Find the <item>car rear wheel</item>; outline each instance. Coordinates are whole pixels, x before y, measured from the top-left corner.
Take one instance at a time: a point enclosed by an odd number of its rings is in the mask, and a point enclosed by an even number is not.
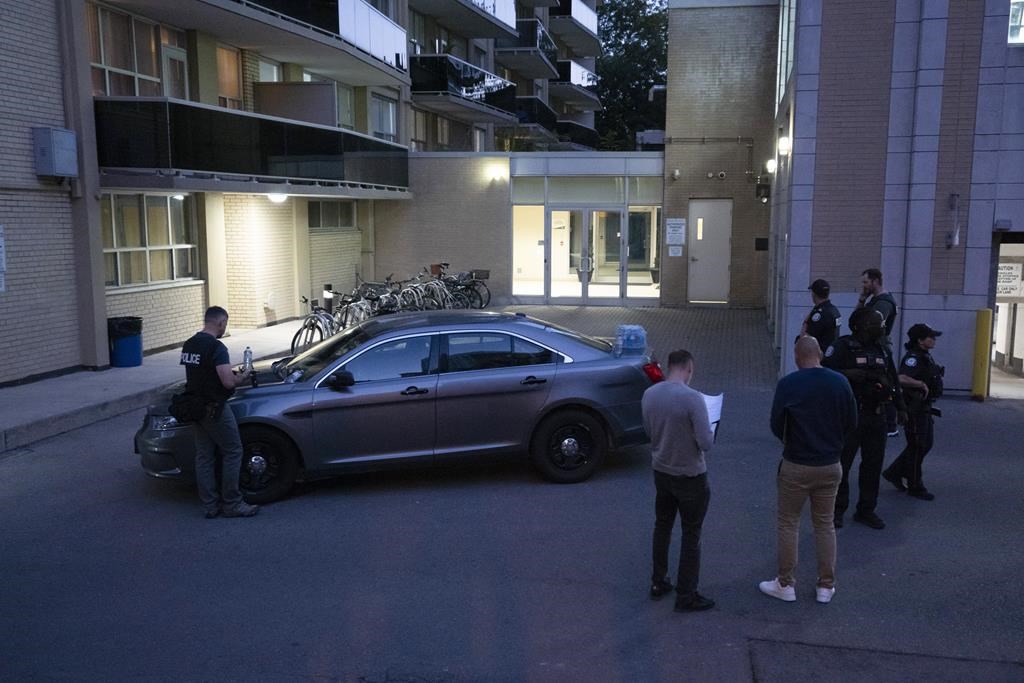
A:
[[[241,491],[247,503],[262,504],[278,500],[288,494],[297,476],[299,461],[297,452],[291,442],[280,433],[264,427],[252,426],[243,429],[241,433],[243,448],[243,456],[239,482]]]
[[[544,419],[535,432],[531,446],[531,458],[543,477],[555,483],[575,483],[588,479],[602,463],[607,449],[606,433],[601,423],[589,413],[581,410],[562,410]]]

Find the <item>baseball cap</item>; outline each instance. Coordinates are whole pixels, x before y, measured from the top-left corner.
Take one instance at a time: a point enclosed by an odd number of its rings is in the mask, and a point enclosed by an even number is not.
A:
[[[941,336],[942,332],[934,329],[923,323],[918,323],[911,326],[907,333],[910,340],[914,341]]]
[[[817,279],[807,288],[820,297],[828,297],[830,292],[830,285],[825,279]]]

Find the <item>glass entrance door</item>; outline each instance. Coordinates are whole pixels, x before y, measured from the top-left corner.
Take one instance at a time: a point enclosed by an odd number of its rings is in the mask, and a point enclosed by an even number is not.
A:
[[[549,234],[550,256],[548,260],[550,289],[549,296],[551,300],[567,300],[567,302],[580,302],[584,300],[592,266],[588,228],[587,212],[580,209],[549,210]]]
[[[625,252],[628,256],[625,270],[626,284],[626,297],[630,299],[643,299],[656,300],[660,298],[660,206],[629,206],[627,231],[623,236]]]

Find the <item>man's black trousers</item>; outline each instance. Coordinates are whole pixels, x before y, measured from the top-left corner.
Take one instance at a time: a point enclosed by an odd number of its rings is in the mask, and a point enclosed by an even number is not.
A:
[[[868,409],[861,409],[858,414],[858,426],[853,435],[847,439],[841,458],[843,472],[836,499],[835,508],[836,515],[842,515],[849,508],[849,477],[856,454],[860,449],[861,459],[858,476],[859,496],[856,508],[859,513],[873,512],[877,504],[880,477],[884,462],[887,433],[887,424],[884,410]]]
[[[652,582],[662,581],[668,574],[668,554],[672,531],[677,513],[680,518],[682,535],[676,585],[676,592],[684,597],[697,591],[700,569],[700,546],[702,525],[709,504],[710,492],[706,473],[694,477],[674,476],[654,470],[656,493],[656,518],[653,536],[653,565]]]

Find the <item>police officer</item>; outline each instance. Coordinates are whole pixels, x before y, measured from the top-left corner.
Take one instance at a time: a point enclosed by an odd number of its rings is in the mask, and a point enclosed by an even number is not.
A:
[[[877,311],[883,316],[885,328],[883,341],[890,356],[894,356],[891,334],[894,328],[898,309],[895,299],[892,294],[884,289],[882,272],[876,268],[868,268],[861,272],[861,291],[856,308],[869,308]],[[899,435],[896,412],[891,404],[886,409],[888,436],[895,437]]]
[[[814,306],[804,321],[801,331],[801,336],[809,335],[817,339],[820,349],[826,349],[834,342],[841,324],[841,316],[838,309],[831,302],[829,298],[830,292],[830,285],[825,279],[816,279],[809,288]]]
[[[882,475],[899,490],[906,490],[910,496],[929,501],[935,497],[924,485],[922,475],[922,463],[933,444],[933,415],[937,412],[932,403],[942,395],[944,368],[935,362],[930,352],[936,346],[936,338],[943,333],[919,322],[908,330],[909,341],[905,345],[907,352],[900,363],[899,378],[907,402],[908,420],[905,428],[907,446]]]
[[[858,479],[859,485],[859,498],[854,520],[875,529],[884,529],[885,523],[875,512],[887,437],[885,406],[891,402],[895,403],[897,410],[905,416],[905,410],[895,367],[883,344],[884,324],[882,316],[871,308],[859,308],[850,317],[851,334],[840,337],[825,353],[823,365],[844,374],[849,381],[857,401],[858,411],[858,427],[846,441],[841,458],[843,472],[835,503],[834,522],[836,528],[843,526],[843,516],[849,504],[849,475],[856,453],[860,449],[861,457]]]

